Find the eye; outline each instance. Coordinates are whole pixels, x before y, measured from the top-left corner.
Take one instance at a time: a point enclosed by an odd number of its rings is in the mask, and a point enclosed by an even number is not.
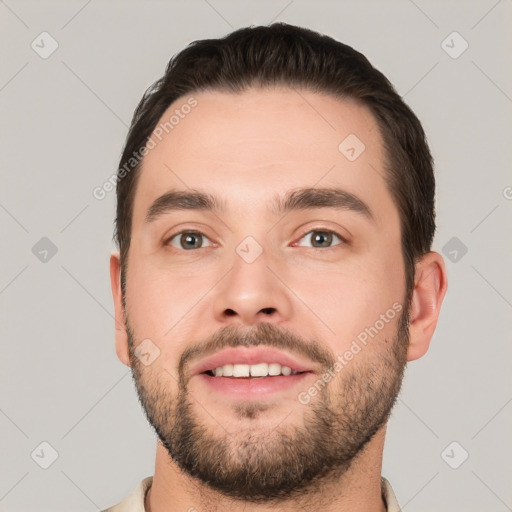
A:
[[[341,236],[334,232],[326,230],[312,230],[304,235],[296,245],[303,246],[307,246],[315,248],[328,248],[332,247],[332,243],[337,239],[339,243],[333,245],[339,245],[346,242]],[[309,239],[311,245],[306,244],[301,241],[306,240]]]
[[[203,242],[207,241],[211,243],[209,239],[206,236],[199,232],[193,231],[182,231],[171,236],[165,243],[166,245],[170,245],[178,249],[190,250],[203,248]]]

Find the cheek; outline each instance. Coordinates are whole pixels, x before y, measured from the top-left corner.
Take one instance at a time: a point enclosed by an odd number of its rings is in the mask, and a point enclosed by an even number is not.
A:
[[[308,307],[311,312],[311,322],[324,324],[324,333],[334,354],[341,354],[350,349],[355,339],[362,343],[377,342],[392,338],[396,331],[400,311],[404,308],[403,299],[405,292],[405,286],[402,261],[397,262],[392,253],[385,259],[369,253],[362,258],[341,264],[337,270],[325,268],[316,272],[312,269],[306,273],[294,277],[294,283],[290,286]]]
[[[152,365],[152,372],[148,378],[155,379],[162,385],[168,385],[177,392],[178,388],[178,366],[180,357],[189,346],[202,340],[197,331],[198,317],[206,319],[204,307],[211,306],[204,294],[218,281],[218,273],[213,269],[209,272],[202,272],[197,268],[193,271],[164,268],[159,264],[142,255],[137,255],[131,259],[127,284],[127,304],[130,322],[136,336],[135,345],[146,339],[152,340],[158,347],[159,355]]]
[[[201,297],[208,288],[208,276],[199,275],[195,271],[195,275],[164,268],[152,264],[150,260],[141,258],[139,265],[133,257],[133,264],[129,269],[130,274],[127,284],[127,301],[130,317],[139,336],[150,337],[162,340],[173,339],[173,333],[182,329]]]

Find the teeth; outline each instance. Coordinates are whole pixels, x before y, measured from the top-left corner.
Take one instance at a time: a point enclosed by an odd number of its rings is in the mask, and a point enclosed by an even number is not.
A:
[[[254,365],[242,364],[227,364],[221,367],[217,367],[211,371],[217,377],[261,377],[285,375],[286,376],[293,375],[297,373],[296,371],[292,371],[290,367],[282,366],[277,363],[259,363]]]
[[[233,365],[233,377],[248,377],[250,373],[250,369],[249,365],[240,364],[237,364]]]
[[[268,367],[268,374],[272,376],[280,375],[281,373],[281,365],[277,363],[270,363]]]
[[[233,365],[231,364],[227,364],[222,367],[223,376],[228,377],[234,376],[233,375]]]
[[[286,376],[290,375],[291,373],[291,368],[287,367],[288,366],[284,366],[282,367],[281,368],[281,373]]]
[[[250,375],[254,377],[266,377],[268,374],[268,364],[266,363],[261,363],[259,364],[251,365],[250,368]]]

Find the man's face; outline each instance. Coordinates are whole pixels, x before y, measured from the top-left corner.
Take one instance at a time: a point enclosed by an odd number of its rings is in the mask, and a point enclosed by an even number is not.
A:
[[[138,392],[149,419],[174,461],[185,471],[218,490],[235,497],[256,501],[281,497],[305,488],[314,478],[345,471],[375,433],[383,426],[398,392],[406,360],[407,342],[404,263],[402,258],[399,215],[384,181],[384,151],[377,125],[369,111],[354,103],[305,91],[253,89],[238,95],[212,91],[192,95],[198,103],[145,156],[135,197],[125,296],[131,363]],[[217,199],[218,209],[190,208],[198,202],[182,198],[178,208],[148,212],[157,198],[170,192],[207,194]],[[164,123],[189,98],[181,98],[161,117]],[[144,339],[143,354],[139,359],[134,351]],[[336,196],[337,206],[328,190],[344,190]]]

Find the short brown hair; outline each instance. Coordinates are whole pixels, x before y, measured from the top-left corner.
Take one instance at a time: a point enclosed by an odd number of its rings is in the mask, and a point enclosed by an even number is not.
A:
[[[121,262],[121,283],[124,297],[126,268],[130,243],[134,198],[140,170],[140,161],[127,173],[126,167],[133,154],[144,148],[157,124],[170,105],[179,98],[194,92],[209,90],[229,91],[235,94],[253,87],[285,86],[329,94],[340,99],[349,98],[367,107],[375,117],[381,133],[387,157],[385,178],[387,186],[398,209],[401,221],[401,242],[406,274],[406,297],[409,302],[414,285],[416,260],[430,251],[435,231],[435,215],[434,206],[435,182],[432,157],[420,121],[397,93],[387,78],[370,64],[366,57],[349,46],[311,30],[282,23],[276,23],[269,26],[248,27],[237,30],[223,38],[196,41],[170,59],[164,75],[146,91],[135,111],[120,162],[117,180],[117,208],[114,237],[120,250]]]

